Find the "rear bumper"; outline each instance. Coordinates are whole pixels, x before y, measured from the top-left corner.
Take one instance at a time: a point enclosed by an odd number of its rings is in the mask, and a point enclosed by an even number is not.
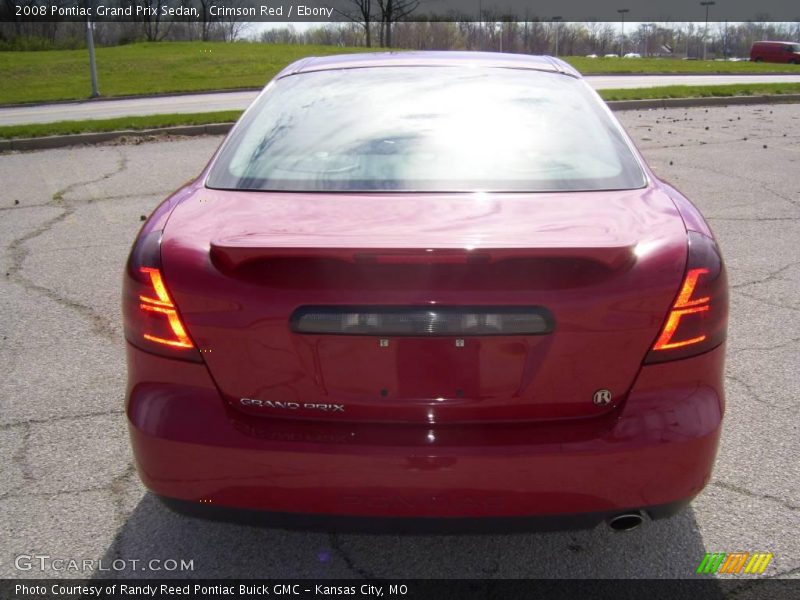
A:
[[[203,365],[174,361],[154,356],[128,346],[129,382],[127,411],[132,444],[140,475],[146,486],[159,496],[204,507],[223,507],[296,514],[383,517],[465,518],[480,517],[547,517],[555,523],[567,515],[586,517],[579,526],[590,526],[609,515],[633,509],[645,510],[656,518],[674,513],[701,490],[711,476],[724,408],[722,381],[724,346],[692,359],[644,367],[624,404],[607,417],[573,422],[477,426],[429,426],[308,423],[245,416],[225,405]]]
[[[413,534],[510,533],[591,529],[603,523],[610,523],[613,517],[634,512],[653,520],[671,517],[687,507],[691,503],[689,499],[667,504],[637,509],[531,516],[434,517],[345,516],[328,514],[286,513],[228,507],[164,497],[160,497],[161,501],[172,510],[186,516],[251,525],[297,530],[351,533]]]

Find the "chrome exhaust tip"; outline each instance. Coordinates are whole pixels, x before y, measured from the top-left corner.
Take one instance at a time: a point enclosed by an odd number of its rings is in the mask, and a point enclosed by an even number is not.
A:
[[[617,514],[608,520],[608,526],[615,531],[631,531],[639,527],[643,521],[643,517],[640,511]]]

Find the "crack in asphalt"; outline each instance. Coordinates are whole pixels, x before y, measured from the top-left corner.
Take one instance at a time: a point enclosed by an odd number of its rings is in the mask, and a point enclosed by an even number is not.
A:
[[[672,144],[654,144],[651,146],[646,146],[645,142],[652,142],[653,139],[642,140],[642,148],[646,150],[671,150],[696,146],[708,146],[710,147],[721,146],[729,147],[735,144],[741,145],[758,143],[777,140],[786,142],[790,142],[787,147],[782,144],[772,146],[773,149],[781,150],[792,149],[794,138],[784,137],[781,135],[756,137],[754,134],[748,134],[748,139],[744,140],[741,136],[731,135],[729,140],[717,140],[707,141],[700,139],[690,139],[684,142]],[[640,126],[646,129],[650,129],[664,125],[673,125],[673,123],[666,123],[662,124],[644,124]],[[672,129],[677,131],[682,128],[673,126]],[[657,134],[653,131],[648,131],[647,134]],[[698,131],[694,133],[702,133]]]
[[[125,487],[130,483],[132,478],[136,476],[137,471],[134,462],[130,461],[123,472],[113,478],[110,483],[102,487],[111,493],[114,510],[117,522],[117,531],[121,531],[126,523],[129,512],[125,508]]]
[[[772,299],[768,300],[748,293],[739,289],[736,293],[756,301],[762,303],[778,308],[790,310],[795,311],[800,311],[800,306],[796,306],[785,304],[771,300]],[[776,346],[772,345],[768,348],[763,349],[769,349]],[[794,340],[790,340],[790,342],[794,342]],[[780,345],[786,345],[785,343]]]
[[[755,391],[752,385],[748,383],[744,380],[727,372],[725,375],[725,379],[737,383],[743,387],[749,395],[751,400],[755,401],[776,410],[786,411],[792,414],[798,412],[798,406],[790,407],[780,406],[769,402],[760,397]]]
[[[761,588],[762,586],[758,580],[771,579],[782,579],[795,574],[800,573],[800,567],[795,567],[790,569],[776,573],[759,577],[758,579],[742,582],[742,584],[732,589],[726,591],[726,597],[731,598],[740,596]],[[748,595],[745,598],[760,598],[764,596],[758,594],[756,596]],[[787,587],[791,588],[792,584],[787,581],[786,583]],[[726,578],[726,581],[731,581],[731,579]]]
[[[772,344],[768,346],[759,346],[737,347],[731,347],[730,350],[738,352],[747,351],[758,351],[773,350],[782,348],[796,344],[800,342],[800,338],[792,338],[786,341],[776,344]],[[799,308],[794,310],[800,310]]]
[[[67,489],[49,492],[11,493],[3,495],[0,499],[27,498],[56,498],[62,496],[76,494],[95,492],[109,492],[113,481],[107,484],[87,487],[83,488]]]
[[[329,533],[328,535],[331,547],[342,559],[349,570],[367,580],[376,579],[375,575],[363,568],[357,565],[355,560],[349,554],[341,545],[341,541],[337,533]]]
[[[22,479],[22,483],[18,486],[14,487],[0,495],[0,499],[14,496],[14,492],[26,484],[36,480],[31,473],[26,460],[29,448],[31,432],[31,427],[25,423],[21,441],[18,448],[11,457],[12,464],[18,466]]]
[[[777,197],[782,199],[790,203],[795,206],[800,206],[800,200],[787,196],[783,193],[777,191],[771,187],[769,183],[765,182],[761,182],[764,189],[773,194]]]
[[[60,305],[76,312],[88,320],[91,324],[93,332],[105,338],[112,340],[118,340],[118,333],[114,324],[108,319],[95,311],[92,307],[71,299],[65,297],[45,286],[37,284],[20,275],[12,275],[13,283],[19,284],[28,291],[32,291],[37,292],[47,297]]]
[[[45,203],[31,204],[11,206],[0,207],[0,211],[12,211],[28,209],[35,208],[43,208],[52,207],[52,200]]]
[[[20,445],[11,457],[12,463],[18,466],[23,480],[21,485],[15,487],[0,495],[0,499],[34,497],[46,498],[69,494],[99,491],[110,491],[120,526],[124,524],[124,486],[136,472],[135,466],[131,460],[123,472],[104,485],[70,489],[53,492],[19,492],[25,485],[36,481],[36,477],[32,474],[27,460],[30,453],[30,442],[34,427],[60,421],[77,420],[101,416],[119,416],[125,412],[121,410],[116,410],[63,417],[24,421],[0,426],[0,431],[13,429],[20,427],[24,428]]]
[[[693,148],[704,146],[712,147],[723,146],[727,148],[737,143],[742,145],[753,142],[759,143],[763,141],[773,140],[777,138],[751,138],[747,141],[738,138],[727,141],[715,141],[689,140],[685,142],[673,144],[657,145],[648,146],[646,142],[641,146],[643,150],[677,150]],[[786,150],[786,147],[776,145],[771,148],[782,150]],[[681,163],[681,166],[692,166]],[[654,164],[657,161],[653,160]]]
[[[782,280],[780,276],[786,271],[795,266],[800,265],[800,261],[796,261],[787,264],[774,271],[770,272],[765,276],[759,279],[748,282],[730,285],[728,289],[735,290],[776,280]]]
[[[0,424],[0,432],[18,427],[23,427],[31,425],[47,424],[60,421],[80,420],[94,417],[103,416],[120,415],[125,413],[122,408],[106,411],[100,411],[70,415],[57,415],[42,419],[29,419]]]
[[[138,193],[115,195],[108,195],[97,198],[90,198],[83,200],[77,199],[69,200],[70,205],[77,207],[92,204],[114,200],[139,199],[150,197],[155,197],[160,198],[168,195],[173,191],[172,187],[161,190],[152,190],[146,193]],[[54,202],[64,202],[63,195],[60,195],[63,190],[55,193],[54,198],[45,203],[30,204],[14,206],[0,207],[0,212],[5,211],[14,211],[35,208],[50,208],[61,205],[55,205]],[[84,182],[82,185],[88,185],[118,174],[113,173],[102,179]]]
[[[111,248],[118,247],[129,248],[130,244],[126,241],[118,243],[113,243],[91,244],[72,246],[64,246],[51,250],[44,250],[37,253],[41,255],[61,252],[67,250],[75,250],[98,249]]]
[[[800,505],[794,505],[790,504],[785,500],[779,497],[768,494],[758,493],[741,486],[731,484],[716,480],[712,480],[709,485],[756,499],[774,502],[791,511],[795,511],[800,510]]]
[[[768,222],[772,222],[795,221],[800,220],[800,217],[707,217],[706,221],[739,221]]]
[[[770,182],[760,180],[753,177],[751,171],[745,176],[716,169],[706,166],[701,166],[688,164],[682,166],[683,168],[712,173],[727,178],[734,178],[746,181],[749,184],[756,183],[760,184],[762,188],[776,197],[789,203],[795,206],[800,206],[800,200],[789,197],[782,192],[779,192],[770,187]]]
[[[800,573],[800,567],[796,567],[790,569],[773,574],[766,577],[769,578],[783,578],[789,575],[794,575]],[[749,584],[754,586],[755,581]]]
[[[6,276],[10,281],[21,286],[26,290],[42,294],[60,305],[76,312],[91,322],[94,332],[103,337],[113,340],[118,338],[117,328],[109,319],[91,307],[75,300],[66,298],[58,292],[23,276],[21,272],[25,261],[30,253],[26,246],[28,242],[46,233],[73,214],[81,204],[92,203],[94,199],[87,202],[65,200],[65,196],[76,189],[106,180],[125,171],[128,163],[127,156],[120,150],[116,150],[118,157],[117,165],[114,170],[92,179],[73,183],[54,193],[51,201],[44,206],[61,208],[61,213],[8,244],[6,249],[9,256],[9,266]]]

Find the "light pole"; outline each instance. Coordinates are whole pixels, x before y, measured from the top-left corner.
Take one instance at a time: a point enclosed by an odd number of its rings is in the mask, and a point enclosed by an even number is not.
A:
[[[646,59],[648,55],[648,39],[650,31],[650,27],[654,27],[654,24],[643,24],[642,26],[644,33],[644,42],[643,55]]]
[[[724,36],[723,52],[723,56],[727,61],[728,55],[728,22],[726,19],[725,23]]]
[[[560,16],[555,16],[551,19],[555,24],[555,49],[554,56],[558,57],[559,53],[559,40],[560,22],[563,18]]]
[[[89,55],[90,71],[90,76],[92,89],[91,98],[99,97],[99,93],[96,68],[95,53],[93,39],[93,27],[90,18],[87,17],[86,22],[86,42]]]
[[[620,51],[619,57],[624,56],[624,32],[625,14],[630,12],[630,9],[625,8],[623,9],[618,9],[617,11],[621,16],[621,30]]]
[[[703,36],[703,60],[706,61],[707,47],[707,32],[708,26],[709,10],[710,6],[715,5],[715,1],[711,0],[705,0],[700,2],[701,6],[705,7],[705,26]]]
[[[479,36],[479,50],[483,52],[483,25],[482,8],[482,4],[481,0],[478,0],[478,21],[479,33],[478,38]]]
[[[493,25],[493,32],[494,30],[494,25],[498,26],[499,30],[499,52],[503,54],[503,39],[504,29],[503,24],[502,22],[498,22],[494,24]]]

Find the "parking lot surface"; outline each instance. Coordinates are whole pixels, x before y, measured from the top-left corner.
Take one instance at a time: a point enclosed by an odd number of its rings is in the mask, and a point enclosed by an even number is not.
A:
[[[0,365],[0,531],[0,577],[172,576],[213,577],[692,577],[705,552],[767,551],[775,554],[765,576],[800,576],[800,413],[798,401],[800,317],[800,105],[699,108],[617,113],[657,172],[693,199],[708,218],[719,239],[727,264],[732,291],[726,375],[728,406],[722,442],[713,479],[691,508],[670,520],[649,523],[624,535],[602,527],[590,531],[491,535],[378,535],[305,532],[197,520],[173,514],[142,488],[132,463],[123,411],[125,365],[120,313],[120,285],[124,260],[141,221],[168,193],[198,173],[222,139],[214,137],[135,142],[0,156]],[[15,560],[19,555],[129,562],[117,572],[39,570],[39,563]],[[192,571],[142,570],[130,560],[192,560]]]

